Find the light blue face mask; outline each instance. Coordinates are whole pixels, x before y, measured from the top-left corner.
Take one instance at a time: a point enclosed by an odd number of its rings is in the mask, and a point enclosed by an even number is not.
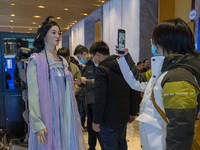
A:
[[[87,63],[87,59],[80,58],[82,59],[78,60],[81,62],[79,63],[86,64]]]
[[[93,57],[93,62],[96,67],[98,67],[98,63],[95,63],[94,59]],[[97,60],[97,62],[98,62],[98,61]]]
[[[159,56],[163,56],[163,52],[158,53],[156,52],[157,48],[157,46],[156,45],[152,45],[151,50],[154,57]]]
[[[97,62],[96,64],[93,58],[93,62],[96,67],[98,67],[98,66]]]

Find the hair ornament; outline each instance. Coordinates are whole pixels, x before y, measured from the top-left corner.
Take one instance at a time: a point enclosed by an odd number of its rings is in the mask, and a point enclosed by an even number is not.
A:
[[[37,37],[38,40],[40,36],[40,32]]]
[[[56,19],[54,18],[49,18],[49,21],[52,22],[56,22]]]
[[[38,28],[41,28],[42,26],[43,25],[39,25]]]

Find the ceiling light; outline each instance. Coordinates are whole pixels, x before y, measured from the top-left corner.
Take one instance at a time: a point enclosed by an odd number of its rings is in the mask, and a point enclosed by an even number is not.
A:
[[[74,22],[77,23],[77,21]]]
[[[10,20],[10,22],[15,22],[12,20]]]
[[[62,19],[59,17],[57,17],[57,19]]]
[[[40,16],[33,16],[36,18],[40,18]]]
[[[100,1],[103,3],[105,3],[105,1]]]
[[[76,23],[71,23],[74,25]]]
[[[26,32],[29,33],[31,32]]]
[[[32,30],[32,28],[29,28],[29,30]]]
[[[12,32],[14,31],[9,31]]]
[[[15,14],[11,14],[11,16],[15,16]]]
[[[45,6],[38,6],[38,8],[45,8]]]
[[[10,4],[13,6],[16,4],[12,3]]]
[[[10,28],[13,29],[13,27]]]
[[[36,22],[32,22],[32,24],[36,24]]]
[[[70,26],[72,26],[71,24]]]
[[[83,15],[87,16],[89,14],[85,13]]]
[[[99,7],[101,5],[96,5]]]
[[[66,10],[68,10],[68,8],[63,9]]]

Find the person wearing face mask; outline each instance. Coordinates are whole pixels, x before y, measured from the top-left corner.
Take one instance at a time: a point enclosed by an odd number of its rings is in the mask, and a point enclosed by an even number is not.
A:
[[[87,104],[87,120],[88,138],[89,150],[95,150],[97,140],[97,138],[99,142],[102,150],[104,150],[102,141],[101,140],[99,133],[94,131],[92,128],[93,116],[94,101],[95,95],[95,78],[96,66],[94,63],[93,59],[93,55],[89,53],[88,49],[84,46],[80,45],[78,45],[75,49],[74,53],[81,63],[85,65],[85,67],[82,75],[81,82],[84,86],[85,84],[85,97]]]
[[[151,62],[152,70],[150,70],[145,73],[139,73],[136,68],[127,48],[123,49],[126,53],[124,55],[118,54],[122,57],[118,61],[121,70],[127,83],[133,88],[144,93],[139,117],[135,120],[139,121],[139,128],[142,150],[191,150],[193,142],[195,122],[199,100],[198,98],[200,82],[200,54],[195,49],[194,38],[189,26],[181,19],[177,18],[178,19],[167,20],[162,22],[156,26],[153,32],[151,43],[152,45],[151,50],[154,57],[151,58]],[[118,46],[116,46],[116,51],[118,50]]]
[[[93,60],[97,67],[96,71],[95,82],[95,97],[94,106],[93,125],[93,129],[97,132],[99,132],[104,146],[105,150],[127,150],[126,133],[127,126],[127,122],[132,123],[135,119],[136,114],[137,116],[138,106],[138,102],[135,96],[136,91],[132,90],[126,82],[123,77],[116,59],[119,58],[117,55],[113,55],[109,56],[109,48],[105,42],[101,41],[99,42],[95,42],[90,49],[90,53],[94,55]]]
[[[74,88],[76,100],[77,101],[78,111],[80,108],[80,96],[78,94],[81,88],[78,86],[82,83],[80,83],[81,75],[79,68],[74,64],[71,62],[71,58],[69,49],[66,47],[61,47],[63,48],[59,48],[57,52],[57,54],[63,57],[67,61],[68,65],[68,69],[72,74],[74,80],[77,79],[79,80],[74,81]]]
[[[79,82],[81,81],[78,81],[79,80],[81,79],[81,74],[79,70],[79,69],[75,64],[71,63],[70,58],[71,58],[70,56],[70,52],[68,48],[66,47],[61,47],[63,48],[59,48],[57,52],[57,54],[63,57],[67,62],[69,66],[68,65],[68,70],[72,73],[74,81],[75,79],[79,79],[77,80],[77,83],[76,81],[74,85],[75,95],[77,95],[79,93],[80,89],[81,88],[77,85],[81,84]]]
[[[32,54],[29,61],[27,70],[28,95],[30,122],[29,150],[84,150],[86,149],[84,140],[80,121],[80,117],[77,106],[75,98],[73,77],[71,73],[68,69],[68,63],[63,57],[58,55],[57,52],[56,47],[59,43],[61,33],[60,28],[57,23],[54,17],[50,16],[40,25],[37,31],[37,35],[32,46],[36,47],[36,53]]]

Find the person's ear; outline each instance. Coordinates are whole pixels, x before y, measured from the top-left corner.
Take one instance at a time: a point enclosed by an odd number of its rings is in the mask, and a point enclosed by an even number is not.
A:
[[[100,53],[98,52],[96,52],[96,56],[99,57],[100,55]]]

